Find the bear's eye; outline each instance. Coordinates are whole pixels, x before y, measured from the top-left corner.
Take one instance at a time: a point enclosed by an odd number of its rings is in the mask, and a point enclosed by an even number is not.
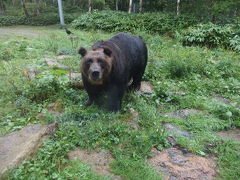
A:
[[[105,64],[104,60],[100,59],[97,59],[97,60],[100,65],[104,65]]]
[[[87,64],[89,64],[93,63],[93,60],[92,59],[88,59],[87,62]]]

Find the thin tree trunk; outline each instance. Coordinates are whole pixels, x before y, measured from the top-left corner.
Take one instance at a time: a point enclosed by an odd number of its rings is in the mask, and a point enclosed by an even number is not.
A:
[[[25,0],[21,0],[21,5],[23,9],[24,13],[26,17],[29,17],[29,14],[26,8],[25,4]]]
[[[180,15],[180,0],[177,0],[177,15]]]
[[[41,12],[40,7],[40,0],[35,0],[36,6],[36,10],[37,14],[40,14],[40,10]]]
[[[237,8],[235,8],[233,15],[235,18],[237,15]]]
[[[132,6],[133,0],[129,0],[129,8],[128,13],[131,13],[132,11]]]
[[[143,7],[143,0],[140,0],[139,3],[139,12],[142,13]]]
[[[88,12],[91,12],[92,10],[92,0],[88,0]]]
[[[118,5],[118,0],[115,0],[115,4],[116,10],[117,12],[119,10]]]

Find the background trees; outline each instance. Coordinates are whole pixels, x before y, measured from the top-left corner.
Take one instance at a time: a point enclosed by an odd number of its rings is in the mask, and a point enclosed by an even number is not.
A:
[[[203,19],[207,19],[214,22],[218,19],[225,19],[240,16],[240,1],[238,0],[177,0],[112,0],[63,0],[64,11],[68,13],[81,13],[86,11],[99,10],[105,10],[103,9],[126,11],[130,13],[153,12],[160,12],[169,13],[177,15],[181,13],[182,14],[190,14]],[[49,12],[57,12],[57,1],[55,0],[0,0],[0,15],[22,15],[29,16]]]

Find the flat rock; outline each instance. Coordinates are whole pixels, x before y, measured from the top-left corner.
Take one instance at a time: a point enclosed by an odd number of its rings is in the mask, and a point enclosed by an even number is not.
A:
[[[26,67],[24,70],[24,75],[30,80],[34,79],[38,73],[36,68],[32,67]]]
[[[152,87],[150,83],[146,81],[142,81],[141,84],[140,90],[138,92],[141,94],[152,94],[153,92],[153,91]]]
[[[191,115],[200,114],[202,111],[195,109],[181,109],[183,110],[178,110],[174,112],[166,113],[163,114],[163,116],[170,117],[175,117],[183,119],[186,119],[188,115]]]
[[[194,135],[191,133],[184,130],[183,130],[177,126],[169,123],[165,123],[164,125],[163,123],[163,126],[167,132],[168,132],[175,135],[179,136],[183,136],[187,138],[192,138]]]
[[[69,55],[60,55],[56,57],[58,58],[56,59],[61,59],[59,60],[65,59],[73,57]]]
[[[211,180],[215,179],[216,173],[215,169],[216,165],[213,159],[210,158],[197,156],[190,153],[183,153],[182,151],[175,148],[171,148],[167,149],[162,152],[158,151],[158,153],[154,152],[154,156],[147,161],[156,171],[163,175],[163,179],[166,180]]]
[[[47,58],[45,58],[45,62],[46,62],[48,66],[54,69],[63,69],[64,70],[69,69],[67,66],[63,65],[58,62],[56,61],[58,60]]]
[[[231,100],[228,99],[220,96],[215,96],[214,99],[218,102],[226,104],[231,104],[232,103]]]
[[[220,137],[224,139],[228,139],[240,142],[240,129],[238,128],[239,129],[234,129],[230,130],[217,132],[217,133]]]
[[[44,139],[55,132],[56,128],[56,123],[54,123],[47,126],[43,126],[39,124],[36,124],[30,125],[26,127],[19,131],[12,132],[0,138],[0,174],[2,174],[9,169],[15,167],[24,160],[28,158],[35,153],[38,148],[42,143]]]
[[[93,171],[100,175],[108,176],[109,177],[115,179],[123,179],[119,176],[115,175],[111,173],[110,168],[110,163],[114,160],[110,153],[106,151],[96,152],[92,152],[90,153],[86,150],[75,149],[67,154],[69,159],[72,160],[79,160],[88,164],[91,166]]]

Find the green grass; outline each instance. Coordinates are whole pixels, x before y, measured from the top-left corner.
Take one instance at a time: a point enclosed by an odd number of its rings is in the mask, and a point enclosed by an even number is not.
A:
[[[214,155],[217,159],[218,179],[238,179],[240,175],[239,159],[240,144],[236,142],[223,140],[216,136],[217,131],[240,127],[240,113],[239,109],[240,101],[240,68],[239,63],[240,55],[231,51],[220,49],[211,49],[196,47],[183,47],[180,42],[161,36],[150,35],[143,32],[138,33],[145,39],[149,50],[149,62],[143,80],[151,81],[155,92],[151,95],[140,95],[136,93],[129,93],[125,95],[121,112],[115,114],[109,113],[95,105],[87,108],[83,105],[87,98],[86,92],[69,86],[65,71],[49,70],[44,61],[44,57],[55,58],[61,52],[72,56],[59,62],[70,67],[72,72],[79,72],[80,57],[76,52],[81,45],[89,49],[92,44],[98,40],[110,38],[112,34],[99,32],[74,31],[74,35],[80,38],[72,43],[64,31],[53,27],[42,27],[34,28],[35,31],[45,35],[39,37],[21,36],[13,34],[0,37],[0,135],[4,135],[9,132],[20,129],[29,124],[37,123],[48,124],[56,120],[59,124],[58,130],[51,138],[47,140],[32,159],[24,161],[19,167],[8,172],[5,178],[9,179],[107,179],[107,177],[96,175],[85,163],[71,161],[66,158],[67,153],[76,147],[92,150],[106,149],[110,151],[115,160],[111,163],[112,172],[127,179],[162,179],[157,173],[144,162],[150,155],[151,148],[155,147],[161,150],[172,146],[165,140],[169,134],[163,130],[162,123],[166,122],[173,123],[195,135],[191,140],[178,136],[177,143],[198,155]],[[186,120],[161,116],[161,113],[169,112],[186,108],[193,108],[201,110],[202,114],[189,116]],[[57,100],[64,107],[61,119],[48,114],[43,121],[37,114],[47,111],[47,105]],[[134,130],[128,125],[129,111],[131,107],[139,113],[139,129]],[[23,73],[26,66],[36,67],[40,73],[35,80],[29,82]],[[227,104],[216,101],[214,96],[221,96],[229,99],[233,103]],[[22,28],[32,29],[28,27],[13,27],[13,29]]]

